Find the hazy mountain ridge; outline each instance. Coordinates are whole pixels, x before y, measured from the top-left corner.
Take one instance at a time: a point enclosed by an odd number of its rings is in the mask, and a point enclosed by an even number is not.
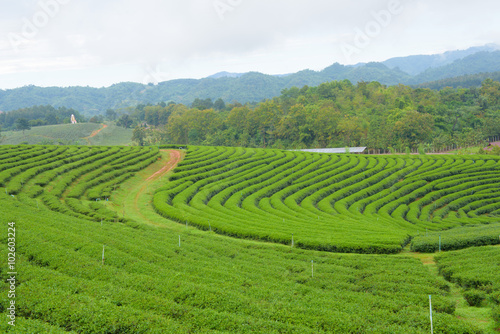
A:
[[[457,51],[452,51],[441,55],[425,56],[414,56],[395,58],[379,63],[368,63],[357,66],[347,66],[336,63],[320,71],[304,70],[296,73],[284,75],[268,75],[256,72],[240,73],[220,72],[209,77],[201,79],[179,79],[162,82],[157,85],[147,85],[130,82],[119,83],[105,88],[81,87],[46,87],[28,86],[7,90],[0,90],[0,110],[7,111],[37,105],[49,104],[57,107],[62,106],[78,110],[88,115],[103,113],[107,109],[131,106],[141,103],[157,103],[162,101],[189,104],[196,98],[204,99],[209,98],[215,99],[220,98],[227,102],[237,101],[242,103],[259,101],[279,95],[283,89],[295,86],[316,86],[324,82],[347,79],[354,83],[362,81],[377,81],[385,85],[395,85],[399,84],[418,85],[428,82],[440,81],[460,76],[500,71],[500,51],[495,51],[500,47],[492,45]],[[420,73],[413,76],[407,72]],[[436,68],[435,64],[444,64]]]
[[[382,63],[391,69],[399,68],[401,70],[413,76],[419,75],[429,69],[448,65],[458,60],[462,59],[479,52],[492,52],[500,50],[500,46],[493,44],[489,44],[481,47],[473,47],[465,50],[449,51],[442,54],[430,55],[419,55],[404,57],[397,57],[389,59],[383,62]]]

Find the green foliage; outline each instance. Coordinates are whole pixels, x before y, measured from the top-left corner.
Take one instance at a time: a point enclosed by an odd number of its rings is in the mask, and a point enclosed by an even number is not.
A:
[[[384,85],[397,85],[402,84],[411,85],[469,74],[499,71],[498,52],[479,52],[464,58],[464,53],[453,64],[441,63],[443,56],[439,55],[434,60],[423,67],[429,70],[420,73],[422,69],[414,69],[422,64],[413,57],[407,57],[402,70],[389,63],[370,63],[354,67],[334,64],[321,71],[306,70],[284,76],[267,75],[254,72],[246,73],[238,77],[205,78],[200,80],[186,79],[167,81],[155,86],[126,82],[103,88],[81,87],[69,87],[65,88],[28,86],[12,90],[2,91],[2,100],[0,110],[11,110],[50,103],[55,106],[67,106],[81,111],[90,116],[103,109],[129,107],[134,103],[155,103],[163,101],[172,101],[189,105],[196,99],[205,100],[213,100],[221,98],[225,101],[255,102],[278,96],[281,91],[295,87],[317,86],[324,82],[349,80],[354,83],[365,81],[377,81]],[[430,84],[437,89],[452,85],[456,87],[469,87],[468,79],[463,86],[459,78],[457,82]],[[474,83],[477,88],[486,77],[498,78],[498,74],[479,76]],[[443,66],[429,69],[440,62]],[[401,58],[395,60],[401,62]]]
[[[146,138],[146,132],[144,128],[140,126],[136,126],[136,127],[133,132],[132,139],[134,141],[139,145],[137,146],[144,146],[144,142]]]
[[[500,253],[497,246],[486,246],[472,248],[441,254],[435,257],[440,273],[448,280],[458,284],[465,289],[464,296],[470,306],[480,306],[488,301],[492,307],[492,317],[497,322],[497,326],[500,326],[499,308],[500,300],[500,275],[498,275],[498,265],[500,262]]]
[[[116,123],[117,125],[125,128],[126,129],[130,128],[132,125],[134,121],[132,120],[128,114],[125,114],[121,116]]]
[[[19,325],[31,332],[126,333],[210,333],[214,332],[261,333],[297,332],[304,333],[348,333],[360,332],[429,333],[428,294],[433,296],[435,330],[445,333],[478,333],[477,328],[454,316],[455,304],[448,285],[430,274],[419,260],[399,255],[369,255],[335,254],[313,250],[367,253],[395,253],[408,241],[408,235],[424,228],[457,226],[469,220],[489,222],[488,216],[444,218],[438,223],[423,219],[427,200],[438,201],[469,187],[469,182],[478,182],[476,192],[487,200],[495,198],[498,160],[493,157],[424,156],[387,156],[325,155],[275,150],[189,146],[186,158],[177,168],[171,180],[155,191],[152,204],[162,214],[212,232],[197,231],[157,217],[157,227],[132,220],[113,209],[114,189],[158,159],[159,147],[15,146],[0,146],[0,179],[8,194],[0,191],[0,214],[4,222],[16,222],[19,277],[16,287]],[[452,258],[449,262],[461,264],[450,269],[444,257],[437,260],[444,277],[454,279],[465,287],[484,291],[491,300],[498,302],[498,275],[492,264],[498,263],[497,248],[478,254],[486,259],[467,267],[462,263],[469,254]],[[453,208],[452,212],[478,212],[473,200]],[[216,233],[268,241],[264,243],[221,236]],[[8,287],[3,276],[0,292],[5,297]],[[7,259],[7,247],[0,247],[0,256]],[[7,273],[6,263],[0,264],[0,272]],[[410,213],[415,216],[418,222],[408,221]],[[294,248],[289,242],[294,232]],[[102,258],[103,245],[105,249],[104,265]],[[6,234],[0,240],[5,246]]]
[[[487,299],[487,294],[483,291],[472,289],[470,290],[466,290],[463,294],[464,297],[468,304],[471,306],[479,307],[483,301]]]
[[[417,87],[422,88],[426,88],[438,90],[442,89],[446,87],[459,88],[467,88],[480,87],[482,82],[488,79],[492,79],[496,81],[500,81],[500,72],[498,71],[488,73],[488,72],[458,76],[425,83],[417,85]]]
[[[16,129],[19,130],[23,131],[23,136],[25,130],[30,130],[31,128],[31,127],[28,120],[25,118],[18,118],[15,123],[16,125]]]
[[[10,145],[20,144],[22,142],[26,142],[31,145],[36,144],[46,144],[49,142],[54,143],[65,142],[63,143],[72,145],[77,144],[87,144],[84,138],[91,135],[93,131],[96,131],[103,126],[99,124],[85,123],[81,123],[77,124],[69,124],[53,125],[33,127],[31,130],[24,135],[21,132],[11,131],[5,133],[5,141],[1,144]]]
[[[22,120],[24,126],[28,131],[28,127],[34,127],[46,125],[53,125],[57,124],[70,123],[70,116],[73,114],[78,122],[82,122],[84,120],[77,110],[69,109],[63,107],[57,108],[57,109],[50,105],[36,105],[26,108],[18,109],[5,113],[0,113],[0,125],[7,129],[15,129],[19,121]]]
[[[191,109],[180,103],[139,104],[134,107],[107,109],[108,118],[118,118],[116,124],[124,130],[140,125],[147,128],[145,144],[156,145],[174,142],[185,145],[234,146],[286,149],[328,147],[346,147],[365,146],[377,153],[391,147],[398,152],[403,152],[406,146],[414,150],[421,146],[419,151],[433,152],[473,146],[484,146],[486,138],[498,136],[500,132],[500,83],[486,78],[480,88],[446,88],[440,91],[400,85],[387,87],[377,82],[360,81],[355,85],[348,81],[318,82],[319,86],[303,86],[299,88],[292,85],[278,91],[263,102],[243,105],[237,103],[226,105],[221,97],[214,104],[211,98],[194,98]],[[252,83],[261,79],[259,74],[253,73],[239,78],[222,78],[217,80],[248,80],[250,86],[257,90],[261,87]],[[0,125],[11,121],[14,114],[24,115],[25,110],[0,114]],[[50,124],[37,119],[29,120],[35,125]],[[28,114],[38,118],[38,110],[29,110]],[[62,110],[59,118],[64,116],[69,110]],[[381,68],[372,64],[371,69],[377,71]],[[92,120],[99,121],[99,116],[93,116]],[[56,111],[47,111],[51,115]]]
[[[91,145],[100,146],[130,145],[132,143],[133,129],[126,129],[122,127],[110,124],[108,126],[100,131],[96,136],[87,139]]]
[[[284,89],[278,97],[255,104],[227,106],[225,110],[215,110],[198,98],[192,109],[179,104],[145,107],[145,120],[151,126],[158,128],[154,131],[161,137],[160,142],[174,142],[193,145],[267,147],[280,149],[291,148],[344,147],[364,146],[377,151],[390,147],[402,152],[406,146],[414,150],[421,145],[420,152],[440,151],[452,148],[484,145],[486,137],[497,136],[500,131],[500,83],[486,80],[480,89],[447,89],[440,91],[402,86],[385,87],[377,82],[359,82],[356,86],[347,81],[322,83],[317,87],[309,87]],[[143,119],[140,105],[130,116],[139,122]]]
[[[497,247],[493,246],[485,246],[483,247],[477,247],[441,254],[436,257],[438,267],[443,276],[449,280],[457,283],[467,289],[479,289],[491,292],[500,290],[500,276],[498,276],[497,268],[500,258],[500,254]]]
[[[493,319],[499,324],[500,324],[500,305],[497,305],[493,307],[492,314]]]
[[[16,221],[16,230],[23,232],[16,242],[20,251],[16,265],[23,273],[16,286],[19,327],[33,332],[124,333],[206,333],[221,332],[244,333],[275,333],[284,332],[317,333],[381,332],[427,334],[431,328],[428,319],[428,294],[433,294],[435,329],[445,333],[476,333],[477,329],[453,315],[453,300],[442,282],[431,276],[420,261],[406,257],[361,255],[355,256],[314,252],[267,244],[223,238],[210,233],[180,232],[166,222],[161,228],[142,225],[139,229],[120,224],[84,220],[44,209],[37,210],[29,202],[19,201],[0,193],[0,212],[6,221]],[[8,285],[2,280],[0,291],[5,296]],[[7,257],[7,247],[1,247],[0,256]],[[311,274],[311,258],[315,265],[314,278]],[[105,244],[105,263],[100,259]],[[182,246],[178,245],[178,234],[182,236]]]
[[[100,207],[89,206],[79,199],[104,200],[109,198],[118,185],[157,160],[158,156],[158,148],[79,147],[69,146],[61,147],[57,146],[39,147],[34,146],[24,149],[13,150],[12,154],[5,154],[0,165],[0,184],[5,185],[7,194],[22,194],[27,186],[34,185],[27,193],[28,197],[35,198],[39,196],[43,204],[53,211],[80,218],[94,220],[125,221],[110,211]]]
[[[191,146],[185,159],[176,169],[171,178],[176,186],[156,192],[153,204],[158,213],[170,219],[231,236],[290,244],[293,233],[296,247],[339,252],[374,253],[396,253],[409,242],[409,235],[416,235],[423,230],[447,229],[465,224],[495,222],[496,218],[487,216],[496,210],[498,203],[494,190],[498,185],[497,168],[499,161],[494,158],[487,160],[472,156],[465,158],[453,156],[405,156],[369,157],[354,155],[317,155],[308,153],[273,150]],[[478,229],[476,240],[452,243],[446,235],[446,247],[462,247],[470,243],[495,242],[489,230]],[[435,247],[435,239],[430,246],[412,244],[419,250]],[[459,218],[451,215],[463,211],[463,217]],[[466,196],[479,191],[482,195]],[[446,207],[448,216],[443,212]]]
[[[454,250],[477,246],[493,245],[500,244],[500,224],[483,225],[473,225],[455,228],[454,229],[438,232],[432,232],[426,233],[422,232],[411,241],[411,251],[428,253],[438,251],[439,247],[439,236],[441,236],[441,250],[445,251]]]

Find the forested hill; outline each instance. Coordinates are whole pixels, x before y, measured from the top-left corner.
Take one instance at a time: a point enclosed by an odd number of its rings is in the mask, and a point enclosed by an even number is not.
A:
[[[114,109],[142,104],[172,101],[178,103],[189,104],[197,98],[214,100],[221,98],[227,102],[237,101],[241,103],[257,102],[280,95],[283,89],[294,87],[317,86],[325,82],[348,79],[351,83],[376,81],[384,85],[395,85],[400,84],[413,85],[465,75],[489,72],[500,71],[500,51],[480,51],[437,67],[432,67],[432,58],[421,57],[418,63],[419,68],[412,68],[402,60],[386,63],[372,63],[349,66],[334,64],[321,71],[304,70],[290,75],[275,76],[252,72],[235,76],[210,77],[198,80],[190,79],[171,80],[154,85],[145,85],[137,83],[119,83],[106,88],[78,87],[51,87],[45,88],[30,86],[9,90],[0,90],[0,110],[7,111],[38,105],[49,105],[76,109],[86,115],[102,114],[109,108]],[[420,74],[412,75],[402,71],[399,67],[389,68],[398,64],[410,72]]]
[[[480,87],[483,81],[487,79],[491,79],[495,81],[500,81],[500,71],[496,72],[482,73],[466,75],[429,82],[417,85],[417,88],[427,88],[436,90],[440,90],[446,87],[457,88],[465,88]]]

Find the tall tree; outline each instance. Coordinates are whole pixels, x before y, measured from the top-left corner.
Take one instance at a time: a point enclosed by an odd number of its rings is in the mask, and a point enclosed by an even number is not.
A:
[[[106,116],[109,120],[114,121],[116,118],[116,112],[112,109],[107,109],[106,112]]]
[[[133,132],[132,140],[138,143],[139,146],[144,146],[144,142],[146,138],[146,131],[143,127],[139,126],[136,126]]]
[[[121,116],[117,122],[117,125],[125,128],[129,128],[131,127],[133,123],[133,119],[127,114],[125,114]]]
[[[220,98],[215,101],[213,106],[215,110],[216,110],[220,111],[225,109],[226,107],[225,102]]]
[[[23,136],[25,132],[25,130],[30,130],[31,128],[31,127],[28,120],[25,118],[20,118],[16,120],[16,128],[23,131]]]
[[[408,111],[400,120],[395,123],[394,129],[396,136],[404,142],[408,146],[413,147],[417,147],[419,143],[422,143],[426,141],[431,138],[433,132],[434,126],[434,122],[433,117],[429,114],[422,114],[415,111]]]

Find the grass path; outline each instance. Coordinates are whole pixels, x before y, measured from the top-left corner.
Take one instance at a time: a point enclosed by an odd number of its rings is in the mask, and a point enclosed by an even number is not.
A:
[[[454,283],[449,283],[451,288],[450,293],[456,304],[455,314],[458,318],[463,319],[475,324],[478,327],[485,333],[498,333],[495,327],[495,323],[491,316],[491,307],[473,307],[469,306],[462,294],[463,290],[460,286]],[[419,259],[425,267],[427,267],[430,273],[444,280],[444,279],[440,274],[435,259],[435,255],[438,253],[416,253],[405,250],[403,254]]]
[[[175,150],[161,150],[161,159],[147,168],[137,173],[136,176],[124,182],[116,192],[112,195],[114,199],[113,203],[109,203],[108,206],[120,214],[128,217],[138,222],[156,226],[167,226],[175,228],[180,225],[170,221],[158,215],[153,209],[152,202],[154,191],[162,185],[162,179],[168,177],[172,171],[183,158],[186,153]]]

